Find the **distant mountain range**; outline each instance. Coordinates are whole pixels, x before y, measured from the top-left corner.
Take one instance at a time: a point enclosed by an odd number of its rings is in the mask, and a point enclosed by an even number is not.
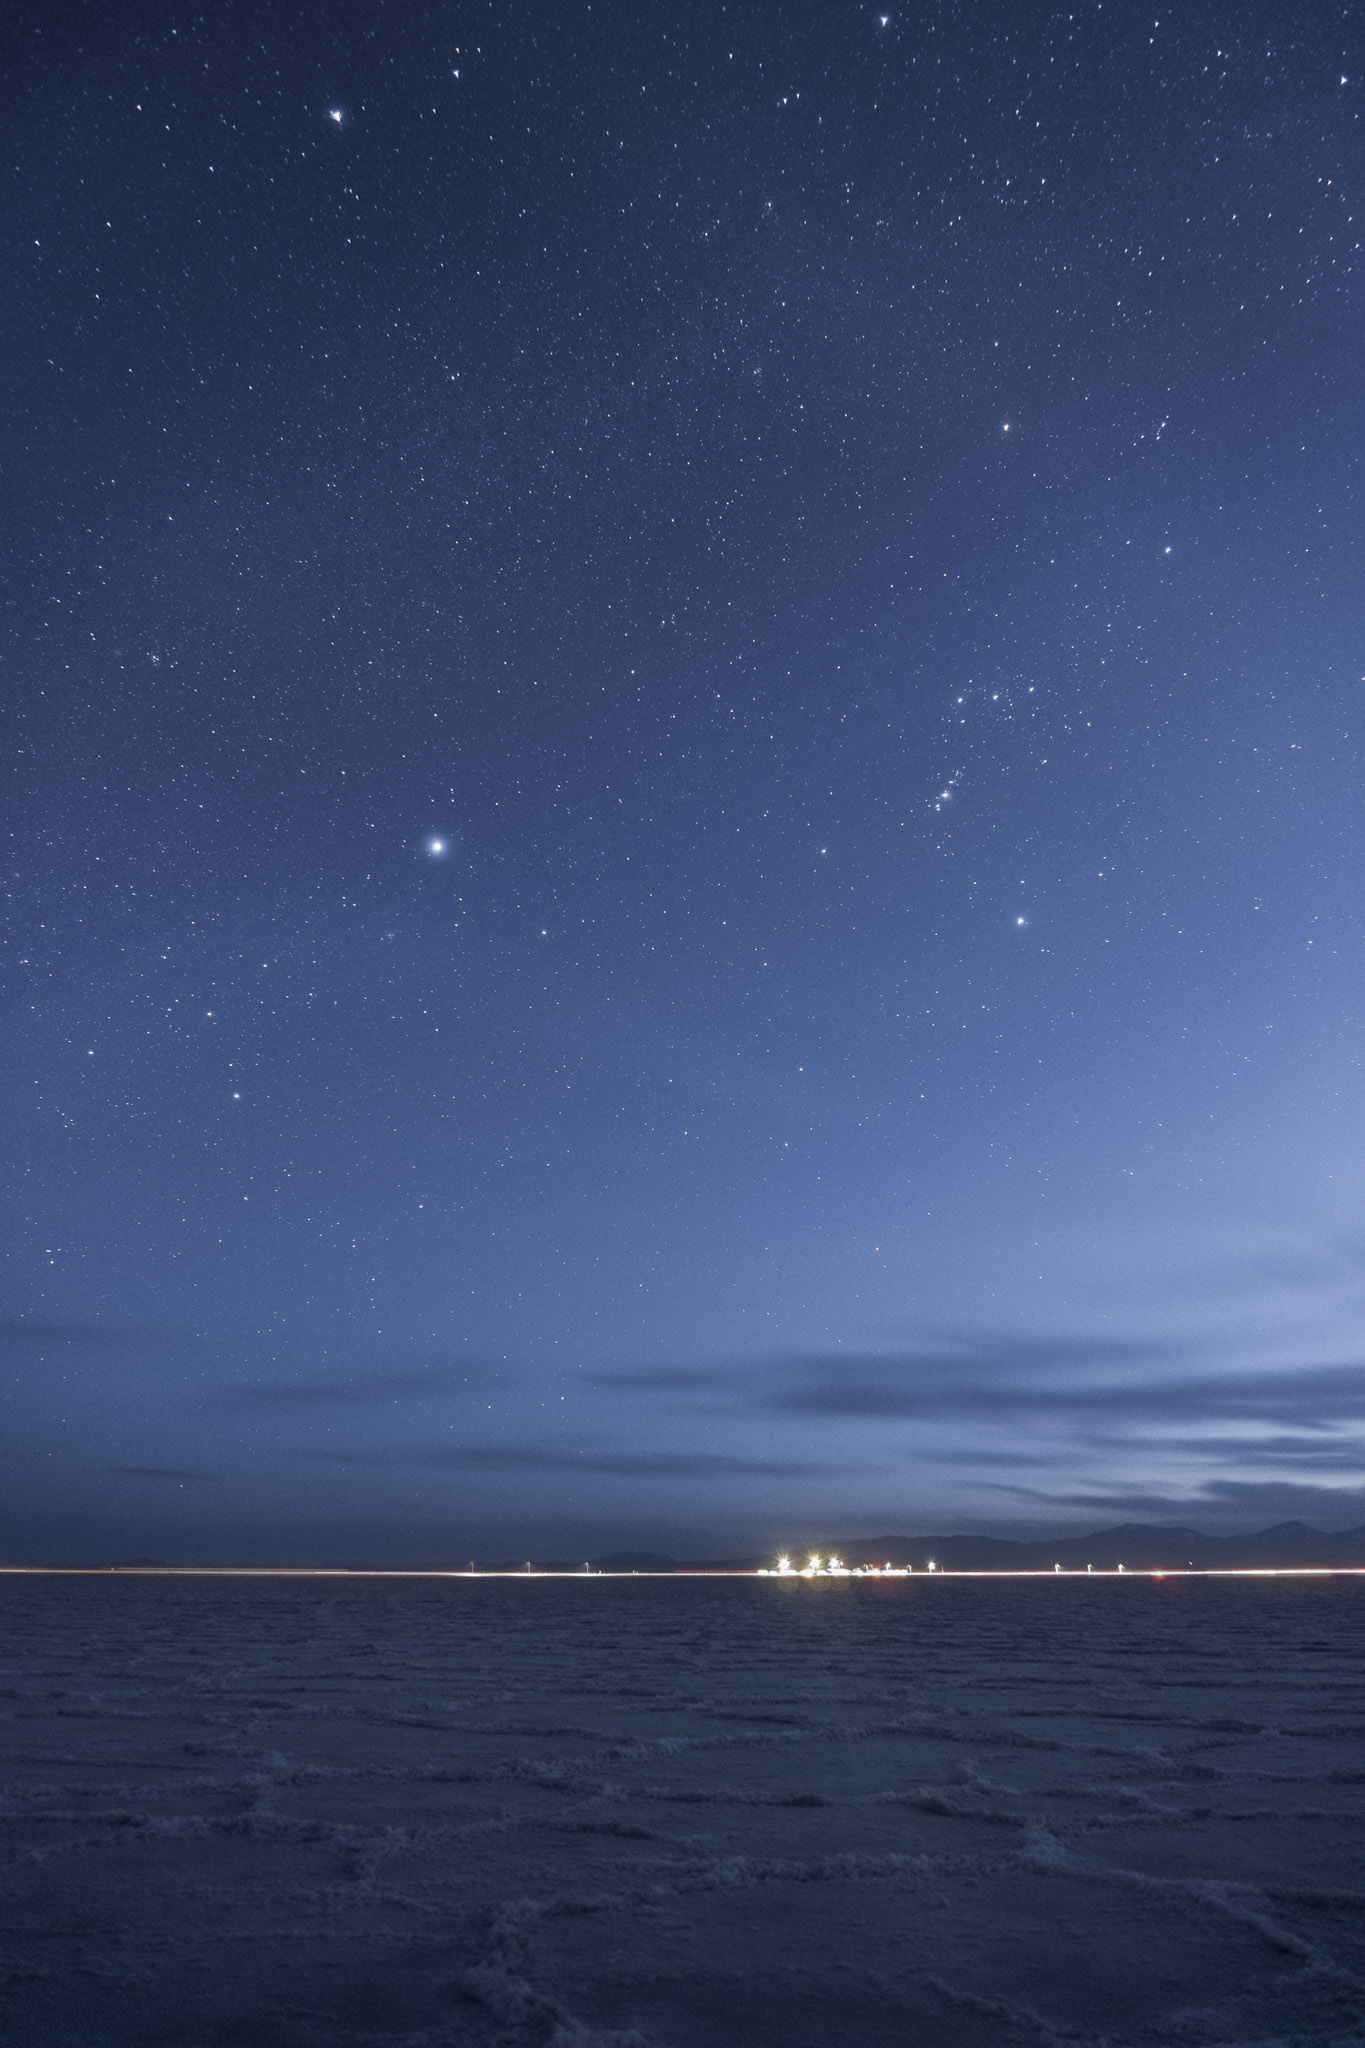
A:
[[[1185,1527],[1129,1523],[1081,1536],[1062,1536],[1032,1541],[972,1535],[896,1536],[817,1542],[791,1554],[798,1567],[809,1554],[836,1555],[847,1565],[890,1563],[924,1570],[931,1561],[949,1570],[1047,1570],[1057,1563],[1065,1569],[1114,1569],[1119,1563],[1131,1570],[1174,1569],[1365,1566],[1365,1524],[1340,1532],[1323,1532],[1298,1521],[1287,1521],[1247,1535],[1218,1537]],[[602,1571],[670,1572],[681,1569],[748,1570],[774,1562],[771,1554],[735,1558],[685,1561],[649,1552],[621,1552],[591,1560],[592,1569]]]
[[[1065,1570],[1113,1570],[1120,1564],[1130,1571],[1196,1569],[1365,1568],[1365,1525],[1328,1533],[1293,1519],[1244,1535],[1216,1536],[1179,1525],[1128,1523],[1082,1535],[1060,1535],[1032,1540],[962,1534],[812,1540],[790,1549],[791,1561],[799,1570],[812,1553],[836,1557],[847,1566],[890,1564],[922,1571],[933,1561],[941,1570],[1049,1571],[1057,1564]],[[475,1568],[481,1572],[577,1572],[668,1574],[680,1571],[751,1571],[776,1564],[775,1550],[742,1556],[686,1558],[645,1550],[624,1550],[591,1558],[496,1559],[479,1557]],[[160,1559],[136,1555],[102,1568],[133,1571],[176,1568]],[[473,1561],[467,1557],[425,1564],[424,1569],[464,1572]],[[372,1567],[358,1560],[343,1569],[364,1571]]]

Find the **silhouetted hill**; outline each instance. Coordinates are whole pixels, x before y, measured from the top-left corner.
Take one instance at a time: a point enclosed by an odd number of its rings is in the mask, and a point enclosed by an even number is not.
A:
[[[822,1539],[790,1550],[798,1570],[811,1552],[837,1556],[847,1565],[893,1564],[923,1571],[931,1560],[946,1570],[1047,1571],[1059,1563],[1065,1570],[1112,1570],[1121,1563],[1129,1570],[1240,1569],[1307,1567],[1365,1568],[1365,1523],[1339,1532],[1324,1532],[1294,1519],[1243,1535],[1219,1537],[1180,1525],[1125,1524],[1085,1534],[1026,1540],[958,1533],[909,1537],[895,1534],[844,1540]],[[531,1564],[532,1571],[670,1574],[679,1571],[749,1571],[774,1564],[776,1552],[685,1560],[646,1550],[623,1550],[591,1559],[541,1558]],[[483,1559],[477,1559],[478,1571],[524,1571],[526,1559]],[[117,1570],[166,1568],[164,1560],[133,1556],[103,1568]],[[471,1561],[464,1557],[425,1567],[456,1572],[467,1570]],[[369,1567],[358,1563],[348,1568],[363,1571]]]
[[[1297,1521],[1289,1521],[1246,1535],[1219,1538],[1185,1526],[1129,1523],[1087,1534],[1027,1540],[963,1534],[910,1537],[890,1535],[841,1542],[826,1540],[791,1550],[793,1562],[799,1567],[811,1552],[837,1555],[846,1565],[890,1564],[924,1570],[930,1561],[948,1570],[1050,1570],[1056,1563],[1068,1570],[1111,1570],[1122,1563],[1128,1570],[1354,1566],[1365,1566],[1365,1525],[1332,1534]],[[748,1571],[773,1564],[775,1553],[685,1560],[646,1551],[622,1551],[591,1559],[593,1572]],[[583,1570],[579,1560],[538,1560],[536,1570]]]
[[[592,1560],[593,1570],[613,1572],[669,1573],[677,1570],[676,1561],[671,1557],[646,1551],[622,1551]]]
[[[1278,1566],[1365,1566],[1365,1524],[1342,1532],[1322,1532],[1295,1520],[1245,1535],[1217,1538],[1188,1527],[1130,1523],[1085,1535],[1023,1540],[959,1534],[910,1538],[890,1536],[811,1545],[822,1554],[837,1554],[845,1564],[894,1564],[925,1568],[931,1559],[943,1568],[965,1570],[1046,1570],[1059,1563],[1066,1569],[1112,1569],[1121,1563],[1131,1570],[1195,1568],[1264,1568]]]

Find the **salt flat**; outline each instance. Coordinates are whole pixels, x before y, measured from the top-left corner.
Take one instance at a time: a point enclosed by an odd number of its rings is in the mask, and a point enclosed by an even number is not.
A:
[[[3,2041],[7,2048],[530,2048],[740,2048],[1067,2043],[1067,2048],[1365,2044],[1365,1583],[1205,1582],[236,1580],[1,1579]]]

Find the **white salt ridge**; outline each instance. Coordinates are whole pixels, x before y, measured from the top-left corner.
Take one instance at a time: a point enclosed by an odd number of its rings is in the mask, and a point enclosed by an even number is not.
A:
[[[1365,1584],[970,1583],[173,1581],[1,1578],[0,2037],[6,2048],[833,2048],[1014,2048],[1365,2048]]]

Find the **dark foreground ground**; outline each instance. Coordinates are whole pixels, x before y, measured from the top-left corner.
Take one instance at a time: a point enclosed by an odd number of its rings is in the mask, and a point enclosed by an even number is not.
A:
[[[1,1580],[0,2037],[6,2048],[531,2048],[824,2048],[837,2043],[926,2048],[1365,2044],[1365,1583],[547,1582]]]

